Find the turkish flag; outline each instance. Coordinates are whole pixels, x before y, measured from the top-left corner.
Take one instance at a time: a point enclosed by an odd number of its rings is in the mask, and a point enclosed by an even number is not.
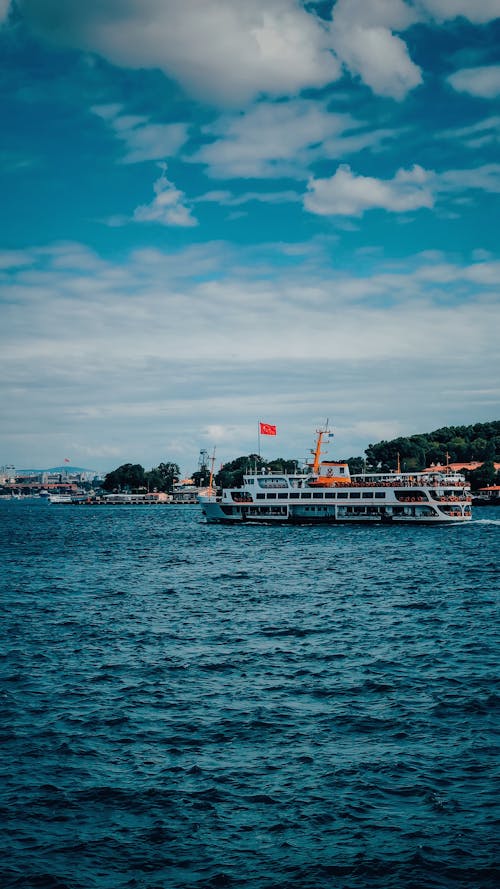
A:
[[[276,425],[267,424],[267,423],[260,422],[260,434],[267,435],[277,435],[276,429]]]

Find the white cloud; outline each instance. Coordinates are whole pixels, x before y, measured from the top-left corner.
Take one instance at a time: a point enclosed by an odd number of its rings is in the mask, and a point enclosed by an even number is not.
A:
[[[298,203],[302,201],[301,195],[297,192],[288,190],[277,192],[246,192],[234,195],[228,191],[216,191],[208,192],[198,197],[195,202],[213,202],[217,203],[221,206],[236,207],[252,202],[266,203],[271,204],[294,203]]]
[[[37,267],[15,269],[2,288],[9,306],[8,322],[0,330],[0,374],[4,412],[1,445],[4,462],[51,463],[50,454],[70,451],[75,461],[93,453],[107,455],[107,467],[129,460],[153,465],[166,457],[166,442],[183,438],[185,450],[180,461],[192,471],[200,445],[218,443],[218,461],[255,448],[255,423],[260,416],[277,423],[283,435],[278,448],[297,458],[310,446],[309,435],[327,408],[347,435],[335,444],[343,452],[360,453],[374,435],[369,429],[391,429],[395,418],[409,432],[427,431],[449,422],[473,422],[493,417],[498,409],[497,362],[500,315],[498,263],[488,260],[461,266],[442,256],[407,257],[400,268],[390,268],[375,257],[362,274],[337,271],[319,258],[306,263],[302,257],[272,273],[254,254],[208,243],[175,252],[144,250],[133,253],[122,267],[105,260],[74,244],[32,251]]]
[[[309,87],[321,87],[340,77],[340,67],[328,45],[328,27],[294,0],[247,0],[243,4],[230,0],[192,0],[182,3],[177,0],[128,0],[124,4],[105,0],[67,0],[63,5],[57,0],[21,0],[20,5],[31,24],[51,39],[100,54],[116,65],[131,68],[158,68],[176,79],[190,93],[217,103],[236,105],[247,102],[260,94],[275,95],[291,95]]]
[[[119,446],[100,445],[94,446],[90,446],[80,441],[72,441],[70,448],[72,452],[77,453],[86,460],[89,459],[93,461],[97,458],[99,459],[104,458],[107,463],[111,459],[120,458],[121,450]]]
[[[34,261],[34,257],[30,250],[0,250],[0,270],[15,268],[32,265]]]
[[[405,0],[372,0],[368,3],[364,0],[338,0],[332,10],[335,20],[340,20],[343,25],[354,26],[357,22],[364,28],[381,27],[395,31],[404,31],[418,20],[418,12]]]
[[[481,261],[470,266],[466,269],[465,274],[467,280],[487,286],[497,287],[500,280],[500,261]]]
[[[474,23],[479,24],[485,23],[494,19],[500,16],[500,5],[499,0],[415,0],[415,4],[417,8],[421,8],[438,21],[444,21],[453,19],[460,16]]]
[[[441,22],[461,16],[476,24],[484,23],[500,16],[500,0],[415,0],[338,0],[332,10],[333,23],[331,31],[332,45],[337,56],[353,76],[357,76],[377,94],[401,100],[413,89],[422,83],[422,72],[410,57],[408,47],[401,35],[413,24],[435,20]]]
[[[441,137],[452,139],[459,139],[463,145],[470,149],[475,149],[492,144],[492,146],[500,142],[500,116],[491,116],[468,126],[440,132]]]
[[[162,124],[151,124],[146,117],[121,114],[122,106],[117,104],[93,106],[90,110],[105,121],[112,129],[117,137],[126,144],[127,152],[122,159],[123,163],[135,163],[152,160],[161,160],[175,155],[187,139],[187,127],[184,123]]]
[[[332,21],[325,21],[316,14],[312,5],[295,0],[190,0],[182,3],[177,0],[90,0],[83,4],[77,0],[17,0],[17,6],[30,25],[49,40],[99,54],[114,64],[126,68],[158,69],[179,82],[188,93],[219,106],[242,107],[258,97],[298,96],[305,89],[324,87],[340,78],[343,66],[355,77],[360,77],[375,93],[400,100],[422,81],[421,70],[412,60],[402,35],[414,22],[447,21],[460,15],[479,25],[500,15],[497,0],[338,0],[333,7]],[[0,0],[4,18],[7,10],[5,0]]]
[[[349,115],[330,112],[322,102],[303,99],[272,103],[262,102],[242,114],[223,114],[215,123],[205,128],[205,135],[213,137],[213,141],[205,145],[188,159],[194,162],[206,164],[212,178],[244,177],[264,178],[286,176],[306,178],[309,165],[319,158],[340,158],[347,152],[375,145],[393,134],[386,130],[368,129]]]
[[[210,424],[201,430],[203,437],[212,444],[224,443],[227,447],[228,442],[237,441],[241,434],[241,428],[233,425]]]
[[[493,193],[500,193],[500,164],[489,164],[469,169],[452,170],[446,171],[435,178],[435,186],[437,190],[455,192],[462,195],[466,190],[478,190]]]
[[[416,18],[411,9],[401,0],[377,0],[367,3],[362,0],[338,0],[333,10],[332,40],[335,52],[352,74],[358,75],[375,93],[400,100],[410,91],[422,82],[421,70],[410,58],[406,44],[394,31],[406,29]]]
[[[7,20],[9,14],[10,4],[10,0],[0,0],[0,25]]]
[[[133,220],[137,222],[152,222],[167,226],[192,227],[198,224],[186,203],[186,198],[183,192],[176,188],[174,184],[166,178],[166,164],[159,164],[163,174],[155,181],[153,188],[156,196],[150,204],[138,206],[134,211]]]
[[[441,194],[462,200],[468,191],[482,191],[494,194],[500,193],[500,164],[489,164],[469,169],[449,170],[439,173],[425,170],[416,164],[410,170],[400,169],[390,181],[355,174],[348,165],[340,165],[333,176],[325,179],[310,178],[304,198],[304,208],[314,214],[328,216],[360,216],[370,209],[383,209],[389,212],[404,213],[423,208],[431,209]]]
[[[416,164],[411,170],[400,169],[392,180],[382,180],[354,174],[348,165],[341,165],[333,176],[327,179],[310,179],[308,186],[308,190],[304,198],[304,208],[310,212],[321,215],[359,216],[369,209],[383,209],[393,212],[407,212],[422,208],[431,208],[434,202],[430,184],[430,174]]]
[[[311,101],[299,100],[285,103],[260,103],[241,115],[224,115],[205,131],[218,138],[203,147],[191,158],[195,161],[207,164],[213,177],[257,177],[296,174],[308,162],[310,154],[327,139],[331,139],[354,124],[348,115],[329,114],[323,106]]]
[[[465,92],[477,97],[491,99],[500,95],[500,65],[494,65],[472,68],[461,69],[455,72],[447,78],[451,86],[458,92]]]

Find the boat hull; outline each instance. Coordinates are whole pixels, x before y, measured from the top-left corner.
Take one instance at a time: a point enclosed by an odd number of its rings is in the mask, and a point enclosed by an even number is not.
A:
[[[381,507],[371,513],[358,511],[342,512],[343,507],[339,507],[334,504],[322,506],[322,512],[307,513],[299,506],[269,508],[266,513],[265,508],[226,504],[212,500],[201,503],[203,513],[208,523],[232,525],[237,524],[281,524],[304,525],[363,524],[393,525],[398,524],[450,524],[462,523],[471,519],[471,510],[466,507],[448,514],[435,507],[417,506],[402,507],[400,512],[394,512],[400,507]]]

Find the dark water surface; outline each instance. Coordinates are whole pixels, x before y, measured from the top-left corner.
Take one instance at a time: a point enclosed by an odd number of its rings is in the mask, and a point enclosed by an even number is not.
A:
[[[473,523],[457,527],[221,527],[204,525],[197,507],[78,507],[49,505],[34,501],[0,503],[1,591],[0,829],[1,837],[0,886],[84,889],[255,887],[422,889],[498,887],[499,810],[496,778],[499,704],[497,636],[499,509],[475,509]]]

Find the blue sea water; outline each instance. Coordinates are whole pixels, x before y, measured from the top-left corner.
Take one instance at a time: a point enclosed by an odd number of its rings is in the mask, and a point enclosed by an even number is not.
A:
[[[475,509],[472,523],[451,527],[222,527],[205,525],[197,506],[91,507],[56,506],[34,500],[0,502],[1,640],[0,887],[28,889],[215,889],[219,887],[322,889],[492,889],[498,886],[499,797],[495,769],[498,764],[498,625],[500,509]]]

